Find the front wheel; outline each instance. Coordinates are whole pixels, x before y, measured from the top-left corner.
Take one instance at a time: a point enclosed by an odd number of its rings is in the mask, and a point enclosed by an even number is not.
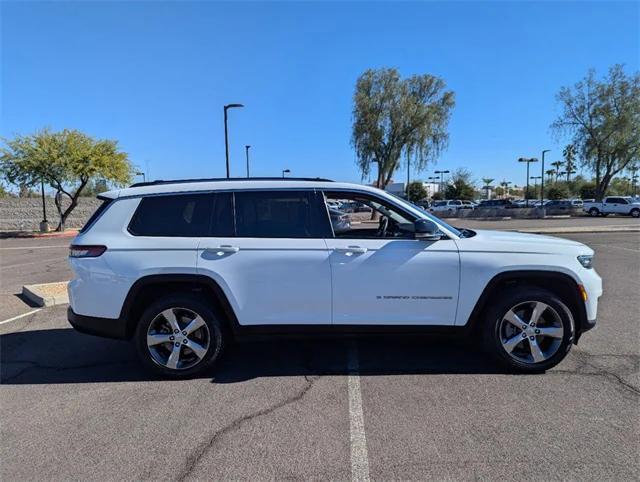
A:
[[[630,215],[635,218],[639,218],[640,216],[640,209],[636,208],[635,208],[631,210]]]
[[[512,369],[527,373],[542,372],[558,364],[568,353],[572,345],[574,333],[574,322],[569,308],[555,295],[549,291],[533,287],[523,287],[517,290],[512,290],[501,296],[501,300],[487,313],[484,329],[485,348],[501,363]]]
[[[220,356],[225,338],[223,325],[209,306],[193,295],[187,293],[171,296],[154,302],[145,310],[137,327],[136,336],[136,344],[138,355],[147,368],[160,375],[172,378],[189,378],[201,373],[213,365]]]

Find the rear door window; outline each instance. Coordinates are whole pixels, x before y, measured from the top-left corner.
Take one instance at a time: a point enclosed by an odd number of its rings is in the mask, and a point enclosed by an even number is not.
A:
[[[208,193],[199,193],[197,194],[183,194],[150,196],[142,199],[129,225],[129,232],[136,236],[179,237],[200,237],[209,235],[212,218],[214,194]]]
[[[235,193],[235,213],[236,235],[240,237],[269,238],[321,238],[329,236],[331,232],[330,222],[324,202],[320,203],[318,194],[313,191],[245,191]]]

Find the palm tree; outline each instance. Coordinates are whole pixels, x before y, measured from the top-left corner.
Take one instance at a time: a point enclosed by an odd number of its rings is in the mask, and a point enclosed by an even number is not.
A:
[[[556,161],[551,163],[552,166],[555,167],[555,181],[557,184],[560,171],[560,169],[564,164],[564,162],[562,161]]]
[[[547,181],[550,183],[552,181],[553,177],[556,172],[554,169],[548,169],[550,170],[546,170],[545,173],[547,176]]]
[[[574,167],[575,169],[575,163],[576,149],[574,144],[568,144],[563,151],[563,155],[565,160],[564,165],[565,163],[565,171],[567,175],[567,182],[571,181],[570,180],[570,175],[575,172]]]
[[[482,178],[483,183],[483,189],[485,190],[486,198],[487,199],[489,199],[489,191],[491,188],[491,183],[495,180],[492,178]]]

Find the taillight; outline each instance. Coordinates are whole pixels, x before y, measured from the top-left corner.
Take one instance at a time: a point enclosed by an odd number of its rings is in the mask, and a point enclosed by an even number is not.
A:
[[[71,245],[69,249],[69,257],[74,258],[87,258],[98,257],[104,253],[107,249],[107,246],[97,245]]]

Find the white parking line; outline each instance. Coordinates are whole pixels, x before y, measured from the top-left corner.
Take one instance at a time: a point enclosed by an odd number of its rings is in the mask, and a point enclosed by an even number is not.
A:
[[[348,382],[349,404],[350,432],[351,466],[352,480],[360,482],[370,481],[366,438],[365,434],[361,392],[360,388],[359,365],[357,345],[354,340],[350,346],[348,366],[349,370]]]
[[[0,250],[25,250],[42,249],[63,248],[69,248],[69,247],[68,243],[67,245],[62,245],[44,246],[40,246],[18,247],[0,247]]]
[[[14,321],[22,318],[37,312],[41,310],[41,308],[39,308],[29,312],[1,321],[0,320],[0,325]]]
[[[589,243],[590,246],[598,246],[610,248],[619,249],[634,252],[640,252],[640,249],[629,248],[621,246],[618,246],[607,244]]]

